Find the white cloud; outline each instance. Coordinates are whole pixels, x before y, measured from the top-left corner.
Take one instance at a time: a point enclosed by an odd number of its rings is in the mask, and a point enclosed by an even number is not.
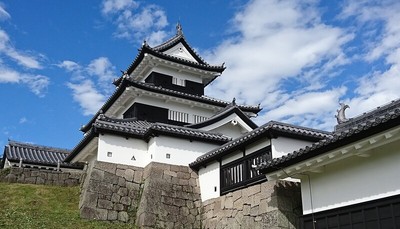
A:
[[[248,3],[242,11],[237,13],[232,23],[234,33],[211,52],[207,58],[213,63],[226,62],[227,68],[223,75],[209,87],[208,93],[216,97],[221,97],[229,100],[235,96],[239,102],[250,104],[260,103],[265,108],[261,118],[280,120],[287,119],[290,112],[300,118],[290,118],[303,124],[311,107],[306,104],[319,104],[315,110],[314,119],[321,115],[334,111],[344,90],[330,87],[329,82],[334,77],[338,67],[348,63],[348,58],[343,48],[355,35],[341,28],[322,23],[321,14],[313,1],[269,1],[255,0]],[[291,107],[296,104],[300,104],[298,98],[302,98],[301,102],[302,106]],[[328,95],[330,104],[324,101]]]
[[[100,57],[91,61],[87,68],[87,71],[90,75],[98,77],[100,83],[110,85],[110,84],[115,77],[115,68],[108,59],[109,58],[104,57]]]
[[[48,77],[41,75],[37,75],[18,72],[12,69],[7,68],[7,67],[0,63],[0,83],[21,83],[25,85],[30,88],[31,91],[36,95],[40,97],[44,97],[47,88],[50,83],[50,81]]]
[[[64,69],[69,72],[71,72],[76,71],[80,69],[80,65],[77,63],[73,61],[68,60],[64,60],[66,61],[63,61],[59,64],[55,65],[57,66]]]
[[[105,96],[98,92],[94,85],[92,81],[88,80],[76,84],[72,83],[67,83],[68,87],[73,90],[73,97],[75,101],[77,101],[83,110],[83,114],[86,115],[91,115],[97,112],[100,107],[101,107],[105,100]]]
[[[392,100],[400,98],[400,26],[400,17],[398,13],[400,10],[400,2],[388,0],[390,1],[353,1],[349,2],[344,6],[342,14],[340,15],[343,20],[352,20],[357,22],[357,28],[368,35],[365,38],[362,45],[367,47],[362,56],[374,70],[360,77],[355,88],[355,96],[347,99],[346,103],[350,104],[349,115],[350,117],[361,113],[386,103]],[[384,61],[386,65],[380,63]]]
[[[20,65],[31,69],[41,69],[42,67],[39,61],[38,62],[38,57],[33,56],[15,49],[10,42],[10,39],[8,35],[5,31],[0,29],[0,53],[4,54]]]
[[[20,117],[19,124],[23,124],[29,121],[28,120],[26,117],[22,117],[21,119]]]
[[[5,20],[11,18],[10,14],[5,10],[1,3],[0,4],[0,20]]]
[[[83,66],[71,60],[66,60],[56,65],[71,74],[71,78],[67,85],[72,91],[73,97],[76,102],[78,102],[82,109],[84,115],[90,115],[95,114],[105,101],[106,97],[110,96],[115,87],[112,84],[112,79],[116,78],[115,73],[115,68],[107,57],[100,57],[91,61],[87,66]]]
[[[145,38],[151,45],[161,42],[166,37],[167,33],[164,29],[168,24],[167,18],[166,14],[162,8],[154,4],[146,5],[141,5],[137,2],[132,0],[104,0],[102,3],[102,10],[103,15],[112,20],[117,27],[115,34],[116,37],[121,38],[128,39],[136,43],[142,42]]]

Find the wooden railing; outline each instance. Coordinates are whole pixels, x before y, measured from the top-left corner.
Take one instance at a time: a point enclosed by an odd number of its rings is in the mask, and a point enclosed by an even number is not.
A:
[[[259,173],[259,171],[254,168],[253,165],[257,165],[267,160],[271,159],[271,147],[269,146],[251,154],[245,156],[239,159],[222,166],[220,172],[220,185],[221,195],[222,195],[228,192],[233,191],[252,184],[260,182],[266,179],[265,175]]]

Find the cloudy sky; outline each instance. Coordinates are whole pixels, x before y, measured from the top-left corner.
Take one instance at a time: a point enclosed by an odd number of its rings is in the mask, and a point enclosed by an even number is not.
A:
[[[162,1],[107,0],[99,1],[55,1],[51,0],[33,1],[14,0],[0,3],[0,147],[6,144],[9,139],[65,148],[73,148],[82,137],[79,127],[87,122],[113,91],[112,80],[120,75],[120,70],[125,70],[134,59],[144,39],[151,45],[156,45],[174,35],[176,22],[181,21],[186,39],[210,64],[226,64],[227,70],[206,89],[208,95],[230,101],[234,96],[239,103],[254,105],[259,104],[264,108],[255,122],[262,124],[270,120],[275,120],[332,131],[336,121],[334,117],[339,101],[351,105],[346,116],[353,117],[400,97],[400,1],[370,1],[264,0],[245,1],[241,0],[180,1],[176,0]]]

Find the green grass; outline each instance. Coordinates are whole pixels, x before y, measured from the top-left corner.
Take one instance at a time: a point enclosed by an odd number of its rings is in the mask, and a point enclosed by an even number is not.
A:
[[[48,228],[52,229],[59,228],[72,228],[76,229],[87,228],[98,228],[102,229],[111,228],[136,228],[132,225],[123,223],[115,223],[100,221],[89,221],[80,218],[78,206],[79,200],[79,187],[63,187],[25,184],[16,184],[0,183],[0,228],[22,228],[26,229],[33,228]]]

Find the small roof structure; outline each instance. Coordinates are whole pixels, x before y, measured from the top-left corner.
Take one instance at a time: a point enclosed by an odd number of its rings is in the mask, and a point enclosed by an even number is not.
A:
[[[194,50],[188,43],[185,38],[180,24],[177,24],[177,33],[173,37],[161,44],[154,47],[150,47],[145,41],[142,45],[137,56],[124,73],[125,74],[131,75],[132,73],[140,64],[147,55],[151,55],[162,59],[183,65],[211,72],[217,73],[213,78],[206,80],[204,84],[205,86],[212,82],[220,74],[225,70],[224,64],[220,65],[211,65],[198,55]],[[187,51],[188,51],[195,61],[194,61],[176,56],[166,54],[166,51],[179,44],[182,44]],[[119,85],[123,77],[122,76],[113,82],[117,86]]]
[[[72,164],[64,162],[64,159],[70,154],[69,150],[52,147],[45,146],[26,143],[19,142],[10,140],[6,146],[5,146],[3,158],[1,165],[2,169],[4,166],[5,160],[15,163],[20,163],[21,160],[24,165],[38,166],[57,167],[59,162],[61,168],[65,168],[82,169],[84,165],[78,164]]]
[[[198,129],[203,127],[208,126],[221,120],[227,117],[232,114],[236,114],[238,116],[250,127],[254,129],[258,127],[258,125],[253,122],[240,108],[233,100],[233,102],[229,104],[223,109],[211,117],[202,122],[193,124],[185,125],[188,127]]]
[[[280,168],[284,168],[306,160],[318,156],[346,145],[351,144],[379,133],[400,126],[400,100],[396,100],[384,106],[378,108],[370,112],[365,113],[358,117],[351,119],[340,125],[332,135],[317,142],[307,147],[295,151],[285,156],[279,158],[275,158],[260,165],[258,168],[264,174],[273,172],[279,170]],[[387,138],[391,138],[390,134],[384,137]]]
[[[330,132],[323,131],[299,126],[284,123],[275,121],[271,121],[249,132],[244,135],[233,140],[197,158],[194,162],[190,164],[190,167],[197,169],[206,164],[210,162],[218,159],[244,146],[252,143],[266,136],[269,138],[274,138],[278,136],[285,136],[298,139],[317,141],[331,136]]]

